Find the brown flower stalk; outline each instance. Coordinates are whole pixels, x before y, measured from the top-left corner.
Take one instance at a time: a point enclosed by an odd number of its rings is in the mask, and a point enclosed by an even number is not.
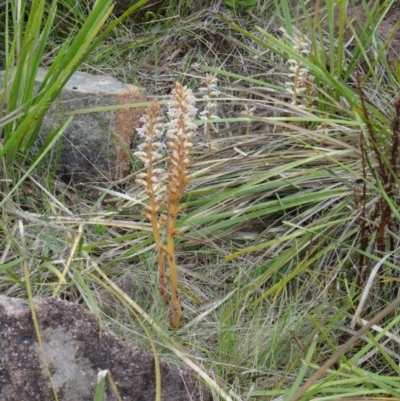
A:
[[[149,198],[149,205],[144,207],[144,214],[151,223],[157,250],[160,286],[160,292],[166,301],[166,291],[164,255],[167,259],[170,276],[171,293],[173,314],[172,312],[171,327],[178,328],[181,316],[181,310],[178,289],[178,274],[175,257],[174,237],[179,232],[175,227],[177,216],[184,207],[180,202],[189,181],[187,167],[190,162],[190,152],[193,146],[191,140],[197,127],[193,122],[197,112],[194,106],[195,99],[191,90],[178,83],[172,93],[168,114],[170,118],[167,134],[169,157],[168,182],[166,188],[165,201],[161,203],[161,196],[157,193],[162,184],[159,178],[166,171],[154,167],[162,157],[159,152],[163,145],[159,140],[162,135],[162,118],[159,104],[155,100],[150,104],[141,120],[145,124],[137,131],[139,136],[144,140],[135,154],[144,164],[146,171],[138,174],[136,182],[142,186]],[[162,244],[159,226],[165,226],[166,245]],[[165,210],[165,214],[159,214],[161,209]]]
[[[151,224],[157,251],[160,293],[166,302],[166,292],[165,271],[160,232],[158,222],[158,217],[160,210],[161,197],[156,193],[162,185],[158,177],[165,172],[163,169],[153,167],[163,158],[159,152],[163,145],[159,140],[163,133],[162,115],[160,107],[157,101],[153,101],[148,107],[145,114],[141,119],[143,126],[137,130],[138,135],[143,139],[143,143],[138,146],[138,151],[133,154],[144,163],[146,172],[137,174],[136,182],[143,187],[145,192],[149,198],[149,205],[144,207],[144,214]]]
[[[170,118],[170,121],[167,133],[167,145],[170,156],[169,161],[168,182],[166,190],[166,196],[167,202],[163,205],[167,212],[167,216],[164,216],[164,224],[166,228],[166,238],[167,242],[166,247],[163,248],[167,257],[170,275],[171,291],[173,313],[171,321],[172,328],[179,327],[181,312],[180,301],[178,291],[178,274],[175,257],[174,236],[179,232],[175,227],[177,215],[185,206],[179,204],[189,180],[187,168],[190,162],[190,152],[193,146],[191,140],[197,127],[193,122],[198,110],[194,107],[195,101],[194,95],[191,90],[177,82],[175,88],[172,92],[170,105],[168,114]]]

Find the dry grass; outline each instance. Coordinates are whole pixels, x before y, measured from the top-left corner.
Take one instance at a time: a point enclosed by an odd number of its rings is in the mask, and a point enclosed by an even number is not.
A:
[[[293,385],[305,359],[309,366],[322,365],[337,347],[355,332],[349,327],[362,291],[358,279],[360,211],[353,199],[363,180],[367,182],[364,217],[374,226],[371,216],[373,206],[380,195],[373,168],[364,173],[360,145],[361,120],[344,96],[335,98],[335,91],[318,75],[314,89],[305,87],[308,97],[292,90],[301,88],[299,78],[303,65],[286,61],[261,42],[267,40],[255,26],[259,26],[281,41],[293,51],[293,42],[279,30],[283,22],[263,7],[246,16],[229,15],[222,2],[214,2],[210,8],[193,9],[189,15],[153,22],[140,28],[126,24],[102,48],[107,57],[99,52],[85,64],[90,73],[95,69],[146,88],[150,100],[156,98],[166,108],[167,96],[177,80],[193,88],[206,130],[201,129],[193,140],[192,161],[189,167],[190,181],[182,200],[186,207],[174,224],[174,256],[179,272],[178,284],[182,305],[181,329],[171,332],[168,327],[168,310],[159,295],[159,275],[162,235],[155,235],[157,206],[149,206],[150,218],[142,216],[143,206],[156,200],[156,190],[143,193],[143,182],[134,182],[139,169],[141,181],[149,179],[149,171],[136,166],[129,177],[110,190],[98,189],[95,201],[55,180],[54,186],[31,178],[2,210],[1,292],[11,296],[25,296],[19,259],[21,254],[17,233],[18,219],[24,220],[33,290],[36,295],[50,296],[59,285],[58,296],[86,305],[98,314],[102,324],[136,345],[146,348],[148,343],[129,311],[130,303],[104,289],[103,274],[119,285],[152,320],[145,318],[161,355],[175,363],[179,358],[174,350],[186,348],[185,363],[190,358],[235,399],[248,399],[252,396],[272,400]],[[395,252],[385,263],[385,270],[380,277],[387,295],[371,297],[367,318],[395,295],[398,257]],[[379,80],[367,79],[362,84],[369,101],[379,108],[392,108],[382,69]],[[392,374],[394,368],[380,355],[371,356],[358,365],[352,358],[355,352],[342,362],[365,367],[376,357],[375,373]],[[217,93],[203,99],[206,73],[218,78]],[[380,260],[373,252],[374,240],[372,235],[364,250],[371,270]],[[371,116],[374,127],[382,128],[382,135],[389,135],[390,129],[378,113]],[[223,22],[220,13],[247,31],[253,38]],[[306,360],[316,332],[320,334],[312,360]],[[398,249],[397,222],[389,235],[394,241],[393,250]],[[302,52],[306,62],[318,56]],[[119,49],[118,54],[108,51],[116,42]],[[389,345],[390,352],[397,354],[396,346]],[[344,87],[355,82],[353,74]],[[360,341],[357,350],[363,349],[365,343]],[[169,287],[161,282],[162,291]]]

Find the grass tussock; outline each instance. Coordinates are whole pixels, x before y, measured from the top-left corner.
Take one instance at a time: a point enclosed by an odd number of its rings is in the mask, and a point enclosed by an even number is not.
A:
[[[41,156],[50,150],[63,130],[62,126],[33,160],[26,149],[36,132],[27,122],[57,92],[47,92],[27,103],[29,93],[16,86],[11,70],[28,83],[31,76],[15,56],[11,30],[4,37],[10,44],[3,62],[10,74],[0,90],[1,120],[1,216],[0,291],[6,295],[24,297],[31,295],[56,296],[83,304],[96,313],[102,325],[142,348],[148,348],[149,337],[158,356],[193,367],[215,394],[215,399],[236,400],[399,398],[398,296],[399,264],[399,79],[398,68],[389,57],[396,26],[386,38],[378,35],[381,26],[396,10],[394,1],[374,2],[359,9],[349,2],[264,2],[239,10],[224,2],[190,2],[183,8],[171,0],[161,14],[139,26],[131,21],[119,24],[110,16],[95,46],[88,48],[79,68],[105,73],[146,88],[150,101],[132,153],[132,174],[111,189],[92,187],[98,195],[96,200],[48,175],[37,174],[44,169]],[[47,34],[40,59],[69,68],[54,52],[60,25],[32,29],[40,44],[42,28]],[[70,45],[86,20],[66,18],[71,34]],[[24,222],[24,247],[20,240],[19,220]],[[171,299],[173,332],[170,328],[171,310],[164,302]],[[56,76],[49,76],[49,89]],[[98,11],[106,19],[105,7]]]

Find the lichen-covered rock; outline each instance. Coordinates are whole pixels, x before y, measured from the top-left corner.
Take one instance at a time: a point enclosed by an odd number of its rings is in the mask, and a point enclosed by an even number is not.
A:
[[[153,356],[128,345],[109,333],[101,330],[94,315],[78,305],[55,299],[35,299],[35,310],[38,318],[43,345],[53,384],[60,401],[93,401],[98,371],[109,370],[123,401],[153,401],[155,397],[155,373]],[[37,339],[28,302],[22,300],[0,296],[0,401],[54,401],[54,396]],[[162,401],[175,401],[196,400],[211,401],[212,397],[208,391],[201,393],[196,376],[187,369],[179,369],[161,360]],[[113,401],[117,399],[107,384],[104,401]]]

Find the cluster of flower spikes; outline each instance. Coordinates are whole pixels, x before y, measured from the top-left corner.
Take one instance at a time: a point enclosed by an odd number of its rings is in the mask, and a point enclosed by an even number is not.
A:
[[[160,293],[167,301],[164,260],[165,255],[168,262],[170,276],[172,308],[171,326],[176,329],[179,325],[181,315],[180,300],[178,290],[178,273],[175,258],[175,250],[173,238],[178,231],[175,227],[177,215],[184,206],[179,204],[189,180],[189,173],[187,168],[190,163],[190,153],[193,147],[192,139],[197,127],[193,122],[197,113],[195,106],[195,98],[191,90],[177,82],[175,88],[172,92],[168,110],[169,122],[166,136],[169,155],[169,164],[166,188],[164,198],[161,191],[164,182],[165,170],[155,167],[163,157],[161,151],[164,147],[161,138],[163,134],[162,114],[158,102],[154,101],[150,104],[142,118],[143,126],[138,129],[138,135],[144,141],[138,147],[138,151],[134,153],[144,164],[145,171],[138,174],[136,182],[142,187],[149,198],[149,205],[145,205],[144,212],[145,216],[151,223],[157,250],[159,273]],[[159,231],[159,226],[164,226],[165,230],[166,244],[164,244]],[[158,219],[161,208],[163,212]]]

